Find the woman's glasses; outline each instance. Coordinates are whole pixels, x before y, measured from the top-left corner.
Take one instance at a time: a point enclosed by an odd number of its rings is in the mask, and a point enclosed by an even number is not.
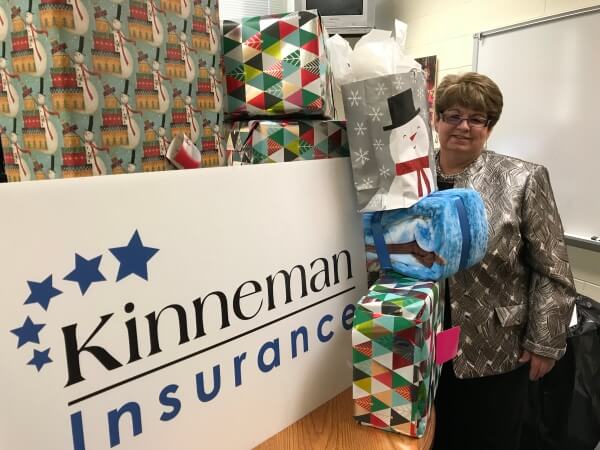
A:
[[[467,117],[461,115],[454,112],[443,112],[441,115],[441,120],[450,125],[457,126],[466,120],[469,126],[475,128],[484,128],[490,124],[491,120],[486,117],[482,115],[475,115]]]

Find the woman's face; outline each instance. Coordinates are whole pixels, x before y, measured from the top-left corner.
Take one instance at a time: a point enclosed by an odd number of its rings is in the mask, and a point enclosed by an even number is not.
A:
[[[470,156],[474,159],[478,157],[482,152],[486,142],[493,129],[488,126],[479,127],[473,124],[487,119],[487,115],[483,112],[460,106],[453,106],[442,112],[441,116],[436,115],[434,123],[440,142],[441,151],[451,152],[464,157]],[[470,120],[462,120],[457,124],[448,123],[444,118],[450,121],[456,120],[459,116]]]

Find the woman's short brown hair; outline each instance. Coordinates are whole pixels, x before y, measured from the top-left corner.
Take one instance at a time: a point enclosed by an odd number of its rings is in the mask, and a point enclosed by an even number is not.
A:
[[[499,119],[503,108],[503,96],[497,84],[487,76],[473,72],[469,72],[459,75],[447,75],[439,84],[436,92],[435,111],[438,116],[447,109],[457,105],[475,110],[484,112],[490,120],[490,127],[493,127]]]

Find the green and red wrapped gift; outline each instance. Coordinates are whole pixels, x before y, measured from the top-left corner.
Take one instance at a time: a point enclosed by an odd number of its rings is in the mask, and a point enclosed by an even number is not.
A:
[[[282,116],[292,114],[329,118],[333,117],[330,70],[324,42],[326,34],[317,11],[301,11],[267,16],[243,18],[240,22],[225,20],[223,26],[223,43],[227,93],[225,112],[235,119],[255,116]]]

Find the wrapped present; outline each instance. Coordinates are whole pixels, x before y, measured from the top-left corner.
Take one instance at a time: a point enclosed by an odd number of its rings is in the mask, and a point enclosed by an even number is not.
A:
[[[93,35],[93,48],[98,51],[103,52],[115,52],[115,42],[112,33],[105,33],[95,32]]]
[[[14,71],[18,73],[36,73],[36,61],[34,57],[34,49],[33,48],[20,51],[11,51],[12,63]]]
[[[130,17],[139,20],[148,21],[148,10],[146,4],[142,2],[135,1],[131,1],[129,5],[130,11]]]
[[[137,74],[136,85],[136,89],[145,90],[154,90],[154,77],[152,73],[139,73]]]
[[[44,128],[23,128],[22,133],[24,146],[28,149],[42,151],[47,150],[47,142]]]
[[[106,108],[102,110],[102,125],[106,127],[115,126],[123,126],[123,119],[122,112],[120,108]]]
[[[243,141],[237,141],[238,146],[245,145],[244,149],[235,147],[231,138],[228,146],[228,155],[246,153],[239,161],[247,159],[254,164],[319,159],[348,156],[349,152],[345,125],[344,121],[312,120],[288,120],[284,121],[256,120],[247,122],[235,122],[232,129],[238,133],[242,132],[246,137]]]
[[[186,108],[173,108],[172,111],[172,122],[176,124],[185,123],[187,123],[187,113],[185,109]]]
[[[23,119],[24,129],[35,128],[41,128],[41,126],[40,115],[38,111],[24,111],[23,114]]]
[[[439,280],[448,277],[481,261],[487,250],[488,228],[485,206],[479,194],[471,189],[450,189],[435,192],[424,198],[410,208],[363,214],[363,222],[367,252],[368,270],[390,269],[408,276],[424,280]]]
[[[441,331],[443,320],[443,303],[439,301],[439,290],[436,282],[422,282],[390,272],[378,280],[358,303],[355,311],[352,334],[353,354],[353,385],[354,417],[360,424],[421,438],[425,432],[441,368],[435,361],[436,334]]]
[[[176,44],[167,44],[166,57],[167,61],[168,60],[178,61],[182,59],[181,51],[181,47],[178,43]]]
[[[11,36],[12,40],[12,50],[17,52],[29,49],[29,41],[27,31],[24,31],[18,32],[13,32]]]
[[[67,3],[62,0],[55,0],[46,3],[42,2],[39,6],[40,20],[41,25],[45,28],[51,27],[72,29],[75,28],[75,24],[73,10],[73,5]]]
[[[296,113],[329,118],[333,116],[330,68],[324,45],[326,34],[317,11],[302,11],[259,17],[244,18],[239,22],[225,20],[223,26],[223,43],[227,91],[226,113],[233,117],[239,117],[288,115]]]
[[[143,148],[143,156],[148,158],[152,158],[161,156],[160,149],[159,140],[154,140],[156,141],[148,141],[144,143]]]
[[[91,52],[92,56],[92,65],[95,70],[104,73],[117,74],[121,74],[122,69],[120,59],[120,53],[115,51],[106,51],[92,48]]]
[[[77,82],[76,69],[71,67],[62,67],[58,68],[51,68],[51,74],[52,86],[56,88],[77,88],[78,86]]]
[[[5,92],[1,92],[0,90],[0,113],[8,115],[10,111],[10,106],[8,100],[8,94]]]

